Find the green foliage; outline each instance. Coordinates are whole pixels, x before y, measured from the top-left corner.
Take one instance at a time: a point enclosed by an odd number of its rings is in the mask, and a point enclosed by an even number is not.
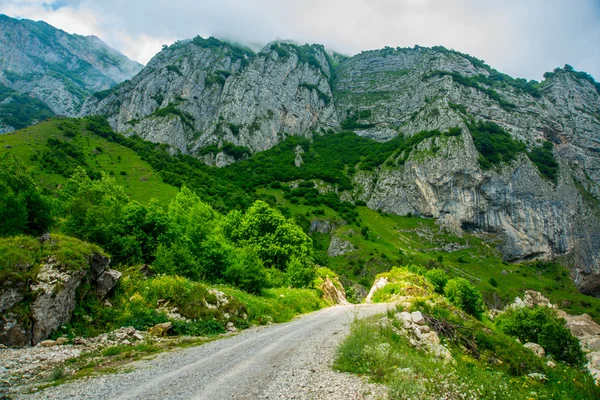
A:
[[[37,121],[42,121],[54,115],[50,108],[44,102],[27,95],[19,93],[5,86],[0,85],[0,120],[3,125],[7,125],[16,129],[20,129],[30,125]]]
[[[220,70],[216,70],[218,71],[215,71],[211,74],[206,76],[205,79],[205,85],[208,86],[215,84],[222,86],[224,85],[226,80],[231,74],[229,71]]]
[[[182,76],[182,74],[180,70],[177,66],[173,65],[167,65],[166,68],[168,72],[174,73],[180,76]]]
[[[444,290],[447,283],[449,279],[445,272],[440,269],[433,269],[426,272],[425,275],[427,279],[434,287],[435,292],[440,294],[444,294]]]
[[[50,240],[42,243],[37,239],[26,236],[15,236],[7,238],[0,238],[0,281],[5,282],[11,281],[16,284],[29,282],[34,279],[42,263],[48,256],[53,256],[62,269],[76,271],[88,268],[90,257],[95,254],[102,255],[106,254],[99,247],[63,235],[53,234]]]
[[[535,148],[527,154],[531,161],[535,164],[542,175],[549,180],[553,182],[557,182],[559,171],[559,164],[553,154],[553,144],[549,141],[545,141],[543,145]]]
[[[224,226],[225,235],[239,246],[252,246],[258,256],[267,267],[289,272],[289,283],[294,286],[301,286],[314,279],[314,268],[312,256],[312,241],[297,224],[283,216],[280,211],[272,208],[266,202],[258,201],[243,214],[237,211],[233,211],[227,216]]]
[[[158,109],[152,113],[149,117],[165,117],[174,116],[178,117],[183,124],[190,129],[195,130],[195,119],[192,115],[187,112],[180,110],[175,103],[169,103],[169,105],[163,108]]]
[[[270,286],[270,281],[268,273],[264,266],[262,261],[252,248],[244,248],[239,250],[236,259],[226,270],[224,274],[225,280],[229,283],[250,293],[259,294],[265,289]]]
[[[507,132],[494,122],[484,121],[478,121],[467,124],[473,138],[475,146],[480,154],[479,163],[484,170],[490,169],[493,166],[502,163],[507,163],[516,159],[519,153],[525,152],[525,146],[523,143],[513,139],[508,132]]]
[[[39,235],[46,232],[52,224],[53,220],[52,200],[41,192],[20,160],[15,155],[7,154],[0,158],[0,222],[0,236],[23,234]]]
[[[519,338],[523,343],[530,342],[536,343],[543,347],[547,353],[551,355],[556,359],[564,362],[576,367],[581,367],[585,364],[586,359],[578,341],[565,326],[565,321],[557,316],[555,311],[551,309],[543,307],[537,307],[532,309],[526,308],[520,308],[510,309],[496,318],[495,324],[503,332],[509,335]]]
[[[472,315],[478,319],[481,319],[485,308],[481,292],[474,287],[469,281],[463,278],[456,278],[449,280],[445,286],[445,294],[449,301],[467,313]]]
[[[360,121],[367,120],[371,118],[372,114],[371,110],[362,110],[353,113],[346,118],[341,124],[342,129],[351,131],[356,130],[365,129],[369,129],[374,127],[377,125],[370,123],[364,123]]]
[[[423,79],[429,79],[433,77],[439,77],[450,76],[457,83],[464,86],[474,88],[484,93],[499,104],[503,108],[507,110],[512,110],[516,108],[515,104],[510,103],[505,100],[494,90],[483,85],[493,86],[493,83],[489,81],[489,79],[482,75],[475,75],[467,77],[455,72],[439,71],[434,71],[425,75]]]
[[[88,167],[87,162],[86,157],[81,150],[71,143],[67,141],[62,141],[55,138],[47,138],[47,150],[43,150],[40,156],[41,167],[49,171],[58,173],[65,177],[70,177],[75,171],[76,167]],[[88,174],[94,173],[88,168]]]

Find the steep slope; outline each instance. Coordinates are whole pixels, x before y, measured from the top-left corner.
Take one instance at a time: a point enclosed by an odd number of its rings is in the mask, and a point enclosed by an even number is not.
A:
[[[0,83],[22,93],[26,93],[46,103],[56,114],[72,116],[77,115],[85,98],[94,92],[108,89],[118,83],[130,78],[142,69],[141,65],[131,60],[96,37],[72,35],[51,26],[44,22],[14,19],[0,14]]]
[[[207,162],[220,164],[232,161],[222,154],[215,161],[215,151],[211,152],[198,150],[211,145],[221,147],[226,141],[258,152],[272,147],[289,135],[310,136],[313,130],[334,128],[338,126],[330,88],[330,63],[322,46],[298,46],[287,44],[274,44],[255,54],[251,50],[211,38],[205,39],[198,37],[190,41],[177,43],[165,49],[151,60],[143,72],[108,95],[91,97],[83,107],[82,115],[98,114],[107,115],[112,126],[121,133],[137,134],[145,139],[172,145],[183,152],[203,156]]]
[[[352,181],[352,191],[338,179],[329,180],[345,201],[364,201],[370,208],[401,215],[411,214],[435,218],[458,234],[471,231],[498,233],[505,261],[562,258],[571,265],[576,283],[587,293],[600,294],[600,167],[600,105],[599,86],[590,76],[566,66],[546,75],[542,83],[513,78],[494,70],[479,59],[440,47],[376,50],[334,60],[321,46],[270,45],[256,55],[249,50],[213,39],[198,38],[163,49],[140,75],[103,98],[92,98],[85,103],[82,114],[106,114],[117,131],[169,144],[212,165],[224,166],[255,152],[271,148],[291,134],[311,138],[313,134],[345,130],[395,146],[362,164],[327,165]],[[302,165],[306,144],[295,148],[294,162],[300,170],[310,167]]]
[[[14,154],[27,164],[29,171],[39,186],[52,190],[64,184],[77,167],[85,168],[91,176],[98,177],[103,172],[113,176],[118,184],[124,187],[131,199],[146,203],[154,197],[165,207],[176,194],[179,189],[164,182],[157,171],[133,150],[98,136],[89,130],[89,122],[85,120],[55,118],[35,125],[0,136],[0,157],[9,154]]]
[[[589,280],[584,276],[597,274],[600,269],[600,239],[597,197],[599,192],[598,155],[600,98],[593,81],[567,67],[549,74],[542,84],[514,80],[493,70],[478,60],[453,52],[436,49],[416,48],[367,52],[346,61],[338,68],[334,91],[337,110],[344,127],[355,128],[360,135],[383,139],[392,136],[394,131],[413,134],[425,129],[447,130],[455,126],[471,134],[447,138],[435,137],[424,140],[410,156],[395,154],[387,162],[390,167],[357,174],[355,196],[367,202],[371,208],[402,215],[409,213],[434,217],[455,230],[479,230],[501,233],[504,238],[502,247],[505,258],[510,261],[570,254],[578,284],[585,290],[595,292],[599,283],[595,279]],[[525,143],[508,161],[491,164],[481,160],[489,139],[495,135],[494,129],[482,129],[473,121],[492,121],[510,134],[511,138]],[[558,175],[553,178],[540,172],[527,152],[540,152],[540,146],[545,140],[553,142],[549,147],[560,165]],[[498,146],[491,149],[496,152],[504,150]]]

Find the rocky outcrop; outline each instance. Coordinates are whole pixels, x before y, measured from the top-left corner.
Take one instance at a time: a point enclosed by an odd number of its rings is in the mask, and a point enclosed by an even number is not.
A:
[[[67,268],[53,256],[46,256],[39,266],[32,265],[27,268],[39,269],[31,282],[2,282],[0,290],[0,343],[10,346],[16,346],[35,345],[43,341],[59,327],[69,322],[76,305],[76,296],[78,288],[84,283],[89,283],[91,288],[95,290],[99,299],[104,299],[117,282],[121,275],[118,271],[107,269],[110,259],[98,253],[91,253],[88,257],[88,265],[75,269]],[[49,236],[46,240],[53,241]]]
[[[346,300],[346,295],[342,285],[339,280],[340,279],[334,278],[333,280],[327,275],[319,288],[323,293],[323,298],[333,303],[333,304],[346,305],[350,303]]]
[[[346,222],[342,220],[322,219],[315,219],[310,221],[311,223],[309,232],[311,233],[318,232],[316,233],[328,234],[332,233],[337,228],[346,224]]]
[[[357,250],[355,247],[350,241],[342,239],[340,237],[333,235],[335,236],[331,236],[330,244],[327,253],[331,257],[335,257],[346,254]]]
[[[14,19],[0,14],[0,56],[2,63],[0,74],[0,83],[21,93],[27,93],[47,104],[55,114],[71,116],[77,115],[86,97],[95,92],[106,90],[123,81],[132,77],[142,69],[141,65],[129,59],[94,36],[72,35],[51,26],[44,22],[36,22],[24,19]]]
[[[375,293],[379,290],[385,287],[389,282],[387,277],[380,277],[375,280],[364,302],[368,304],[372,303],[372,300]]]
[[[205,156],[200,150],[212,145],[215,155],[226,142],[245,147],[253,151],[261,151],[272,147],[290,135],[311,136],[313,131],[338,127],[330,84],[331,74],[327,54],[322,46],[299,46],[288,44],[272,44],[256,54],[249,49],[223,42],[213,38],[205,39],[199,37],[192,40],[179,42],[165,49],[152,59],[144,70],[130,82],[125,83],[104,99],[90,98],[82,109],[82,115],[98,114],[107,115],[112,126],[118,131],[127,135],[136,134],[150,141],[170,144],[184,153]]]
[[[557,310],[557,315],[565,320],[565,325],[570,331],[572,335],[578,339],[580,344],[586,355],[588,361],[587,368],[592,376],[600,383],[600,324],[596,323],[588,314],[576,315],[571,315],[561,310]],[[548,298],[536,291],[529,290],[525,292],[523,299],[518,297],[508,307],[514,308],[523,307],[531,308],[538,307],[545,307],[557,309],[557,306],[551,303]],[[537,356],[544,357],[545,351],[542,347],[534,343],[528,343],[523,346],[530,348]]]

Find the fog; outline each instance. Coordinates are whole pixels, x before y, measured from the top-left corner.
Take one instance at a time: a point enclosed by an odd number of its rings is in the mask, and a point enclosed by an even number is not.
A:
[[[544,72],[567,63],[600,78],[600,54],[596,47],[600,40],[600,2],[596,0],[517,0],[491,1],[483,0],[318,0],[289,1],[285,0],[206,0],[198,1],[172,0],[168,1],[150,0],[0,0],[0,13],[15,17],[42,20],[71,33],[96,35],[131,58],[145,64],[165,44],[198,35],[218,37],[256,46],[275,40],[287,39],[302,43],[320,43],[333,50],[350,55],[366,50],[387,46],[402,47],[443,45],[483,59],[493,67],[512,76],[540,80]]]

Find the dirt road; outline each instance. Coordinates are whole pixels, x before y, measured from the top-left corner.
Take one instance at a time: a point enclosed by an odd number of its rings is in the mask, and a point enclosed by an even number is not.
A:
[[[336,306],[298,318],[288,323],[250,329],[232,337],[216,341],[197,347],[179,350],[163,354],[154,359],[133,363],[133,372],[96,377],[92,379],[65,384],[27,397],[49,399],[178,399],[216,400],[221,399],[374,399],[380,397],[383,389],[366,383],[354,376],[335,372],[331,369],[335,348],[348,333],[352,319],[384,312],[390,305]]]

